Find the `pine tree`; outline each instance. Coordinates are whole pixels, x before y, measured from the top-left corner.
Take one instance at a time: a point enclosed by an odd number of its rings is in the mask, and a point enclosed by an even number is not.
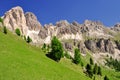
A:
[[[61,42],[54,36],[51,42],[51,49],[52,49],[50,53],[48,55],[49,57],[58,62],[63,56],[63,48]]]
[[[92,78],[93,74],[91,65],[89,64],[87,64],[86,68],[86,72],[89,77]]]
[[[93,70],[93,74],[97,74],[98,72],[98,68],[97,64],[95,64]]]
[[[102,67],[98,66],[98,73],[97,74],[101,76],[102,76],[101,68]]]
[[[79,49],[76,48],[74,53],[74,57],[73,61],[75,64],[79,64],[81,62],[80,53]]]
[[[94,63],[93,64],[93,60],[94,59],[90,58],[90,64],[93,65]]]

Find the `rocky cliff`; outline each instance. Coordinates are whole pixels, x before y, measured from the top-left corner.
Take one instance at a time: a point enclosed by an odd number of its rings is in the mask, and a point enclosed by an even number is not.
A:
[[[7,28],[8,29],[13,32],[15,32],[15,29],[18,29],[16,28],[20,29],[22,35],[29,36],[31,37],[34,43],[37,43],[38,42],[37,38],[38,40],[38,33],[40,29],[42,26],[37,19],[37,18],[33,13],[29,12],[24,13],[23,9],[21,7],[17,6],[18,7],[15,7],[6,12],[4,16],[3,15],[4,24]]]
[[[61,41],[63,43],[63,47],[72,54],[69,54],[73,57],[74,56],[73,51],[74,53],[74,48],[76,47],[80,49],[81,53],[86,54],[88,51],[92,53],[106,53],[106,55],[108,55],[107,52],[108,53],[114,57],[118,56],[120,54],[119,47],[119,43],[116,44],[114,41],[115,36],[114,35],[119,33],[120,31],[120,24],[117,24],[113,27],[112,28],[106,27],[100,22],[99,21],[95,21],[85,20],[83,24],[79,24],[79,23],[75,21],[71,23],[70,23],[66,20],[57,21],[55,25],[51,24],[45,24],[43,27],[40,23],[37,19],[37,18],[33,13],[29,12],[24,13],[23,9],[21,7],[17,6],[6,12],[4,16],[3,15],[4,24],[10,31],[14,32],[16,28],[19,28],[22,34],[22,35],[29,36],[32,38],[33,44],[40,45],[44,43],[48,44],[50,43],[53,36],[57,36]],[[117,49],[117,53],[116,51]]]

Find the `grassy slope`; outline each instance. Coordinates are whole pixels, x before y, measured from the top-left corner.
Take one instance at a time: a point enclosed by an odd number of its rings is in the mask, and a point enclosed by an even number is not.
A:
[[[86,77],[83,73],[81,73],[78,71],[71,68],[69,68],[63,65],[62,61],[61,64],[54,61],[46,57],[44,53],[39,49],[31,46],[29,45],[19,37],[10,33],[10,32],[6,35],[1,32],[0,33],[0,80],[90,80],[90,79]]]
[[[29,45],[19,37],[10,33],[10,32],[6,35],[1,32],[0,33],[0,80],[91,80],[90,78],[86,77],[82,70],[82,69],[79,65],[77,66],[70,61],[71,60],[63,59],[59,62],[61,63],[56,63],[56,62],[46,57],[44,53],[39,49],[31,46]],[[116,72],[112,70],[108,70],[104,68],[102,68],[103,75],[108,75],[110,79],[111,80],[119,80],[118,77],[120,78],[120,73]],[[85,64],[88,63],[89,59],[90,56],[87,56],[86,59],[82,58],[83,59]],[[95,80],[104,80],[97,76],[96,77],[97,79]]]

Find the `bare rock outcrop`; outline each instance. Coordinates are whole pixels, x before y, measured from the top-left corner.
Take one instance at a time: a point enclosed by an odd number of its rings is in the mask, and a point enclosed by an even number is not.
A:
[[[83,42],[79,42],[78,45],[78,49],[79,49],[81,53],[86,54],[86,48],[84,43]]]
[[[95,40],[90,39],[92,40],[88,39],[90,40],[85,41],[85,44],[86,48],[93,52],[96,52],[97,48]]]
[[[15,7],[10,10],[6,12],[3,18],[4,21],[4,25],[8,28],[6,29],[10,29],[9,30],[14,32],[15,29],[18,28],[21,30],[22,34],[25,34],[26,36],[28,28],[26,24],[26,18],[25,18],[23,9],[21,7],[17,6],[18,7]]]
[[[120,23],[117,23],[119,24],[113,25],[115,26],[110,29],[113,30],[117,32],[120,32]]]
[[[108,52],[112,54],[116,53],[115,52],[113,44],[113,42],[109,39],[105,41],[105,48],[106,52]]]
[[[27,27],[28,25],[29,30],[33,30],[37,31],[40,30],[40,29],[42,26],[37,19],[37,18],[33,13],[29,12],[27,12],[26,14],[25,12],[26,21]]]
[[[41,39],[45,39],[48,35],[48,34],[47,31],[48,33],[47,29],[43,28],[41,28],[38,35]]]
[[[56,22],[56,26],[59,27],[66,27],[70,25],[68,21],[66,20],[62,20],[58,22]]]
[[[99,40],[98,39],[97,46],[98,47],[100,52],[106,52],[105,47],[105,40],[103,38]]]
[[[73,44],[68,42],[66,42],[62,45],[64,45],[64,49],[68,49],[66,50],[71,51],[73,50]]]

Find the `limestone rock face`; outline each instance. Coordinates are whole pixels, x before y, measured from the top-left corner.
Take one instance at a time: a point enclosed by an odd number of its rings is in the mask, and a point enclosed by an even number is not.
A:
[[[81,53],[86,54],[86,48],[84,43],[83,42],[79,42],[78,45],[78,49],[79,49]]]
[[[56,22],[56,26],[59,27],[65,27],[69,26],[69,22],[66,20],[62,20],[58,22]]]
[[[104,52],[105,52],[105,43],[104,39],[100,39],[99,41],[98,39],[97,46],[99,49],[99,51]]]
[[[40,29],[42,26],[37,19],[37,18],[33,13],[29,12],[27,12],[26,14],[25,12],[26,23],[29,29],[29,30],[33,30],[37,31],[40,30]]]
[[[40,29],[38,36],[42,39],[45,39],[48,35],[47,31],[48,32],[45,28],[41,28],[43,29]]]
[[[89,40],[85,41],[85,46],[90,50],[93,52],[96,52],[97,49],[95,40]]]
[[[117,32],[120,32],[120,23],[117,24],[113,26],[115,27],[111,28],[111,29]]]
[[[105,41],[105,48],[106,52],[108,52],[112,54],[116,53],[115,52],[113,44],[111,40],[109,39]]]
[[[84,20],[86,21],[82,24],[81,29],[81,31],[83,34],[86,33],[86,36],[97,38],[108,38],[112,36],[110,35],[107,33],[106,34],[106,30],[107,32],[111,31],[105,27],[101,22],[97,21]]]
[[[18,7],[15,7],[6,12],[4,16],[3,15],[4,24],[7,28],[8,29],[13,32],[15,32],[16,27],[17,28],[20,29],[22,35],[29,36],[30,36],[31,40],[32,38],[33,43],[38,43],[39,42],[39,38],[38,34],[40,30],[40,29],[42,26],[38,21],[36,17],[33,13],[29,12],[28,11],[25,15],[23,9],[21,7],[17,6]]]
[[[67,51],[72,51],[73,47],[74,46],[70,43],[66,42],[65,44],[64,42],[65,49],[69,50]]]
[[[12,9],[5,13],[4,18],[3,16],[4,24],[9,30],[14,32],[15,29],[18,28],[21,30],[22,34],[27,34],[28,27],[27,27],[26,23],[26,19],[24,15],[23,9],[20,7],[19,6],[12,8]]]

